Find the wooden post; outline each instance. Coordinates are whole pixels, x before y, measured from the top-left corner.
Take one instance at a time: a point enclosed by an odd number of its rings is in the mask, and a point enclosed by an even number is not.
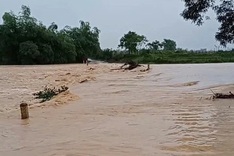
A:
[[[21,119],[28,119],[29,118],[28,105],[27,103],[21,103],[20,105],[21,115]]]

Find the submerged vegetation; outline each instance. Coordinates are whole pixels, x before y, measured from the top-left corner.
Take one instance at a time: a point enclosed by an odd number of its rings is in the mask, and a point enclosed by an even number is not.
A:
[[[55,96],[59,94],[68,90],[68,87],[66,86],[62,86],[59,88],[58,89],[54,88],[50,88],[46,86],[43,91],[40,91],[32,94],[34,95],[36,99],[41,99],[41,103],[46,102],[44,101],[49,101],[51,99]]]
[[[177,48],[176,41],[169,39],[165,39],[161,42],[156,40],[150,43],[144,35],[140,35],[135,32],[130,31],[123,35],[118,46],[120,49],[116,50],[108,49],[101,49],[99,39],[100,30],[96,27],[92,28],[88,22],[81,21],[78,27],[65,26],[64,28],[59,30],[58,26],[54,22],[48,27],[44,25],[35,18],[31,16],[31,12],[30,8],[22,5],[21,12],[17,15],[12,12],[6,12],[3,16],[3,22],[0,26],[0,64],[51,64],[74,63],[81,63],[86,58],[90,58],[97,59],[109,62],[127,62],[131,60],[140,63],[207,63],[230,62],[234,62],[234,50],[213,52],[192,51],[184,50],[180,48]],[[232,40],[228,41],[227,43],[232,43]]]

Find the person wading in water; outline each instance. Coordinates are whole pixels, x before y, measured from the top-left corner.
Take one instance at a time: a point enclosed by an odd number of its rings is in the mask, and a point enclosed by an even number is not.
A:
[[[88,62],[89,64],[88,59],[87,57],[86,57],[83,58],[83,63],[87,65],[88,67]]]

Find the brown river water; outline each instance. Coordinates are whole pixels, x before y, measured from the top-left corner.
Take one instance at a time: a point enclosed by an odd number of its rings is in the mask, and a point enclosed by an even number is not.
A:
[[[228,64],[151,65],[151,70],[143,73],[138,69],[130,71],[109,70],[121,66],[117,64],[92,64],[88,66],[75,64],[71,65],[29,66],[0,66],[0,156],[113,156],[194,156],[232,156],[234,152],[234,100],[228,99],[211,100],[212,91],[226,93],[230,91],[234,92],[234,64]],[[41,90],[47,85],[53,87],[64,85],[69,86],[69,91],[59,95],[50,101],[41,104],[31,94]],[[20,120],[19,104],[23,101],[29,103],[30,120]],[[88,80],[84,83],[78,83],[83,80]]]

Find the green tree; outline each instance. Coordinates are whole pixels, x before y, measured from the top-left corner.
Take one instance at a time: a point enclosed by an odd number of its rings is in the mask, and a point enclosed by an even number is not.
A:
[[[215,12],[217,17],[216,18],[217,20],[220,24],[219,30],[216,34],[215,36],[218,41],[219,41],[221,45],[225,46],[229,43],[234,43],[234,0],[219,0],[221,1],[215,0],[184,0],[185,4],[185,8],[183,12],[181,14],[185,20],[191,20],[198,25],[202,25],[204,21],[204,17],[209,20],[209,17],[205,15],[209,9],[210,8]]]
[[[62,33],[56,33],[51,40],[52,50],[53,48],[54,54],[54,63],[74,63],[76,61],[76,57],[77,55],[75,46],[71,38],[68,36]]]
[[[52,48],[51,45],[40,43],[38,47],[39,52],[40,50],[40,55],[38,56],[37,63],[40,64],[50,64],[54,63],[54,53]]]
[[[118,47],[125,48],[127,51],[128,49],[129,54],[136,53],[137,51],[137,47],[139,47],[146,43],[147,41],[147,40],[145,36],[141,35],[139,35],[135,32],[133,32],[129,31],[128,33],[123,36],[120,40],[120,43]]]
[[[54,32],[55,31],[58,29],[58,25],[53,22],[52,22],[50,26],[49,25],[48,30],[50,30]]]
[[[4,64],[19,64],[22,62],[19,50],[20,46],[20,44],[27,41],[31,41],[34,42],[37,37],[37,23],[36,19],[30,16],[31,12],[29,8],[25,6],[22,6],[21,11],[18,16],[16,15],[12,12],[6,12],[3,16],[3,23],[0,27],[0,48],[3,52],[4,53],[3,60]]]
[[[108,49],[103,49],[99,56],[100,59],[107,61],[112,59],[115,52],[114,50],[110,49],[106,48]]]
[[[172,40],[168,39],[164,39],[163,43],[162,41],[163,50],[168,50],[175,51],[176,49],[176,42]]]
[[[19,53],[19,58],[21,62],[21,64],[35,64],[37,58],[40,54],[39,49],[38,51],[38,46],[34,43],[30,41],[25,41],[27,42],[24,42],[20,44]]]
[[[40,22],[38,22],[36,18],[32,17],[30,8],[26,6],[22,6],[20,12],[17,16],[12,12],[6,12],[3,16],[3,22],[0,26],[0,64],[39,64],[62,63],[68,63],[81,62],[83,56],[92,57],[97,57],[101,50],[99,40],[99,35],[100,31],[97,27],[92,28],[88,22],[81,21],[79,27],[66,27],[62,30],[58,30],[58,26],[53,22],[48,28]]]
[[[19,43],[17,38],[20,33],[20,31],[18,27],[17,18],[18,17],[14,15],[13,12],[8,12],[10,13],[4,13],[3,17],[2,15],[3,23],[4,24],[0,25],[0,49],[2,52],[2,63],[5,64],[12,64],[15,62],[19,63],[17,55]]]
[[[66,26],[62,31],[61,29],[61,33],[68,35],[72,40],[75,46],[77,55],[77,61],[80,62],[82,61],[83,57],[94,57],[98,56],[101,51],[99,40],[99,36],[100,30],[97,28],[96,27],[92,28],[88,22],[80,21],[80,25],[81,26],[72,28],[68,26]]]
[[[162,48],[163,45],[158,41],[156,40],[152,42],[147,44],[147,46],[148,46],[150,50],[156,50],[156,51],[160,49],[158,48]]]

